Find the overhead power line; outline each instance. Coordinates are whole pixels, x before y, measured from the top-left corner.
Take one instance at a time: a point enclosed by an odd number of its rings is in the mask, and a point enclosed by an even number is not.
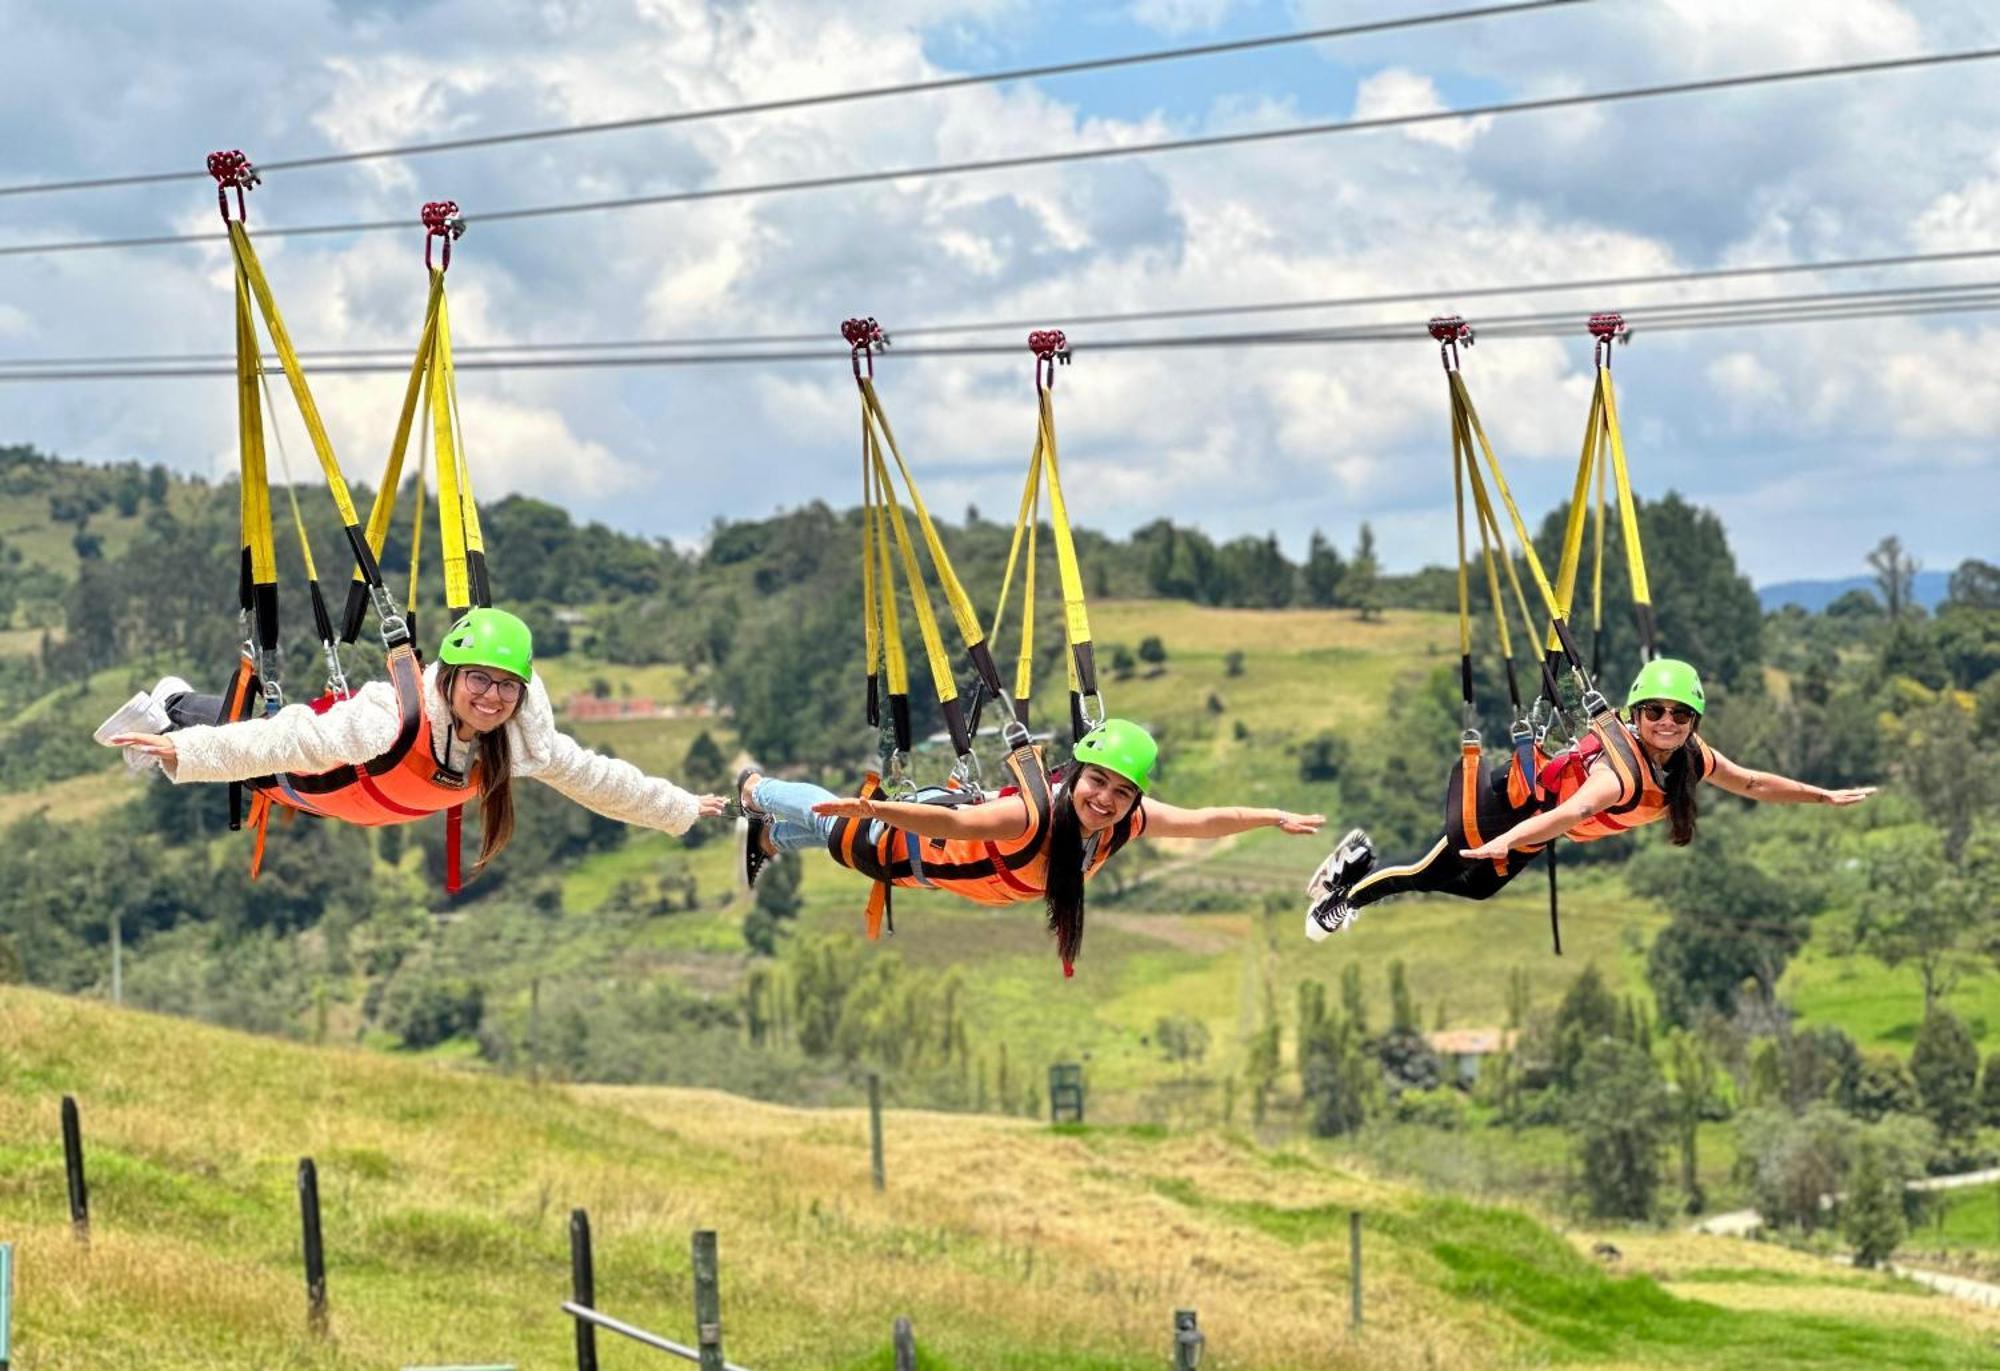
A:
[[[2000,246],[1953,251],[1699,269],[1688,271],[1479,286],[1447,287],[1299,300],[1109,312],[1071,312],[1053,308],[1038,315],[989,320],[889,326],[893,338],[971,334],[1058,325],[1067,329],[1084,325],[1152,322],[1353,308],[1385,305],[1682,284],[1706,281],[1971,262],[2000,258]],[[584,352],[669,348],[727,348],[821,344],[830,340],[833,329],[804,332],[454,345],[454,355],[464,357],[523,352]],[[29,366],[100,366],[118,364],[233,362],[233,352],[61,356],[0,359],[0,369]],[[410,357],[408,344],[384,347],[326,347],[300,352],[301,359],[312,362],[375,357]],[[1903,291],[1944,290],[1952,286],[1890,288]]]
[[[257,162],[260,172],[294,170],[666,126],[904,96],[1271,49],[1279,47],[1571,7],[1591,0],[1529,0],[1525,3],[1496,4],[1082,60],[1027,66],[989,72],[741,103],[625,119],[546,127],[493,134]],[[0,186],[0,196],[20,196],[207,179],[204,170],[176,170]]]
[[[1692,94],[1986,61],[2000,56],[2000,47],[1740,75],[1412,113],[1183,138],[947,163],[498,210],[463,216],[467,224],[495,223],[829,189],[1227,147],[1513,114],[1540,112]],[[0,245],[0,257],[212,243],[221,241],[222,234],[198,233]],[[261,238],[319,236],[413,230],[409,218],[344,223],[262,227],[256,233]]]
[[[2000,280],[1961,287],[1951,296],[1919,293],[1880,299],[1875,291],[1743,301],[1714,300],[1624,312],[1633,334],[1981,312],[2000,309]],[[1075,344],[1070,350],[1078,355],[1199,349],[1222,351],[1247,347],[1392,343],[1403,346],[1428,340],[1423,321],[1339,327],[1113,338]],[[461,371],[533,371],[811,364],[837,367],[848,361],[845,350],[813,349],[723,352],[643,352],[609,356],[532,356],[467,360],[457,365]],[[206,364],[141,367],[101,366],[0,371],[0,383],[234,377],[234,366]],[[1576,338],[1577,322],[1574,313],[1507,316],[1475,323],[1478,338]],[[893,349],[885,358],[1022,357],[1021,343],[939,344]],[[314,368],[315,375],[407,374],[407,361],[332,362]]]

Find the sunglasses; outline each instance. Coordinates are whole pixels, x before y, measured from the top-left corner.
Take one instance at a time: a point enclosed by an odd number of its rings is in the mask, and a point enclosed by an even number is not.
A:
[[[1670,718],[1677,725],[1686,725],[1698,716],[1694,711],[1683,705],[1669,705],[1655,700],[1638,705],[1638,714],[1648,722],[1657,722],[1664,718]]]
[[[484,695],[490,691],[495,692],[500,700],[507,703],[519,702],[525,684],[518,680],[499,680],[479,669],[466,669],[461,675],[469,694],[476,698]]]

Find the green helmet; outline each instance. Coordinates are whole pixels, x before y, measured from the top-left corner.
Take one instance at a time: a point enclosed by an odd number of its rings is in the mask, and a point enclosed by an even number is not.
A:
[[[1626,707],[1628,712],[1642,701],[1658,699],[1680,703],[1700,714],[1706,713],[1705,693],[1698,672],[1690,663],[1676,659],[1660,658],[1645,663],[1634,680],[1629,692]]]
[[[533,646],[531,629],[524,621],[509,612],[488,607],[476,607],[466,613],[447,631],[440,646],[438,656],[441,662],[456,666],[481,666],[510,672],[526,680],[532,675]]]
[[[1158,750],[1156,742],[1142,727],[1126,719],[1105,719],[1077,742],[1072,755],[1078,765],[1090,764],[1099,766],[1130,781],[1143,792],[1148,789],[1151,772],[1157,760]]]

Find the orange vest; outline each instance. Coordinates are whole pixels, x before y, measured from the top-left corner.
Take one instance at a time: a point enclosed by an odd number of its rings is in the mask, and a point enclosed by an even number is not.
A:
[[[1005,763],[1016,783],[1000,794],[1018,794],[1026,803],[1030,821],[1020,836],[996,842],[926,838],[884,824],[871,840],[868,831],[875,821],[838,819],[827,842],[834,860],[878,882],[869,910],[869,937],[879,937],[881,918],[887,911],[886,887],[934,887],[984,905],[1008,905],[1042,898],[1046,892],[1047,840],[1052,802],[1050,785],[1039,748],[1023,747],[1011,752]],[[1145,828],[1143,800],[1101,836],[1085,864],[1086,880]],[[872,775],[861,792],[871,799],[888,798]]]
[[[1616,726],[1626,734],[1630,748],[1607,747],[1603,736],[1594,731],[1571,749],[1549,760],[1540,771],[1539,784],[1548,797],[1545,806],[1553,809],[1573,796],[1596,765],[1610,766],[1621,782],[1616,802],[1562,835],[1572,841],[1593,841],[1661,820],[1667,811],[1663,774],[1626,725],[1620,722]],[[1691,737],[1701,762],[1698,779],[1706,779],[1716,767],[1715,754],[1697,733]]]
[[[442,811],[447,814],[447,888],[455,894],[460,887],[460,834],[463,804],[481,792],[478,764],[464,777],[439,765],[434,758],[432,730],[423,698],[422,668],[413,651],[402,646],[390,653],[385,666],[396,689],[403,725],[389,751],[364,763],[312,774],[280,774],[247,782],[253,794],[250,822],[257,835],[251,866],[253,879],[261,865],[270,809],[273,805],[361,826],[382,826],[412,822]],[[309,706],[321,713],[341,702],[329,694]]]

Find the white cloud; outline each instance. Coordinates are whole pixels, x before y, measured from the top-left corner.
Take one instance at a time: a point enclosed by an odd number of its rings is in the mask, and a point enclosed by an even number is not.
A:
[[[1450,108],[1432,79],[1403,68],[1392,68],[1375,73],[1361,81],[1356,94],[1353,115],[1358,121],[1437,112]],[[1428,143],[1455,150],[1465,150],[1493,125],[1493,116],[1476,116],[1464,119],[1415,124],[1401,129],[1404,136],[1414,141]]]

